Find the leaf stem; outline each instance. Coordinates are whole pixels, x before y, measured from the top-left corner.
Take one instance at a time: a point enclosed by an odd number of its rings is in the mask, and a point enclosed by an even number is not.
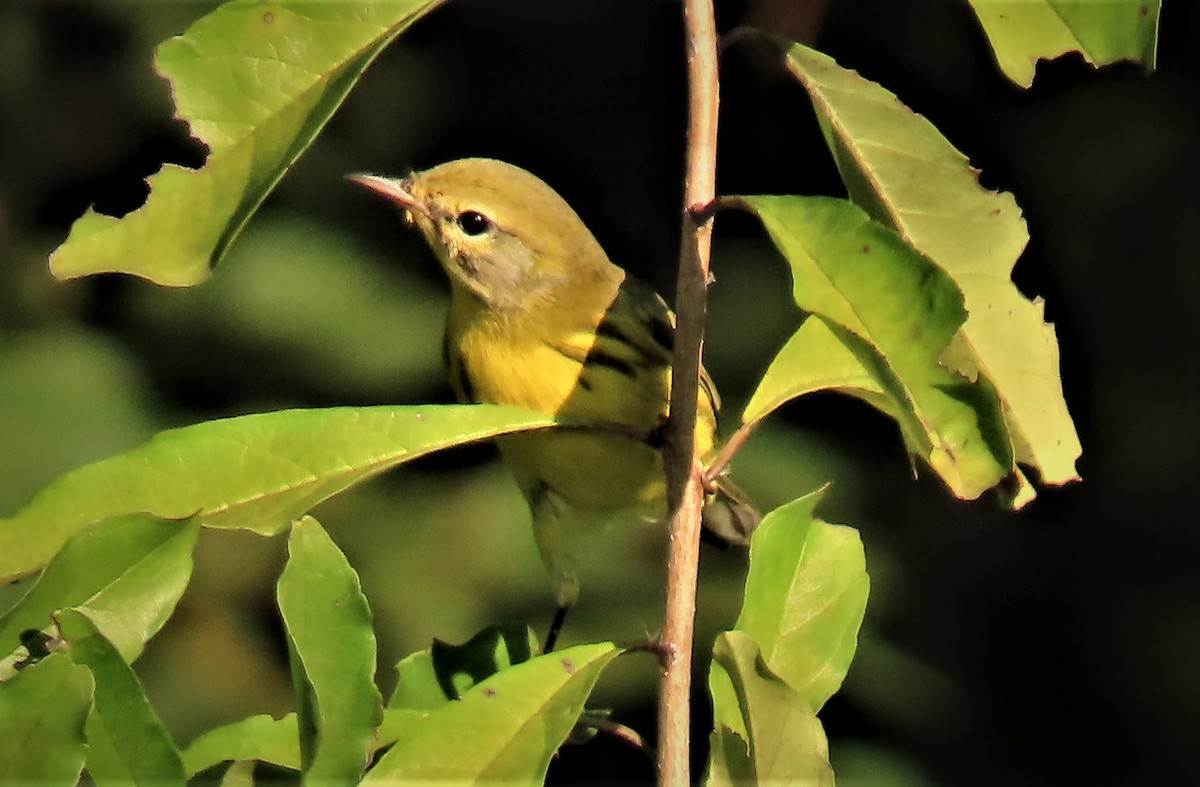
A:
[[[721,448],[704,473],[704,483],[707,490],[720,477],[735,456],[750,437],[761,421],[754,421],[740,426]]]
[[[676,300],[677,325],[672,370],[671,401],[666,438],[665,465],[670,506],[670,534],[664,627],[660,638],[664,669],[659,708],[658,769],[659,785],[678,787],[690,784],[690,693],[703,489],[702,468],[696,457],[695,429],[712,231],[711,207],[715,198],[715,171],[719,91],[717,39],[712,0],[684,0],[684,17],[689,101],[684,206],[682,213],[680,261]]]

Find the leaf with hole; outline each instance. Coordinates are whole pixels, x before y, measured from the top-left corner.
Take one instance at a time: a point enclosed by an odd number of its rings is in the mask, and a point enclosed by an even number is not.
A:
[[[1036,468],[1043,483],[1060,484],[1076,480],[1075,463],[1082,450],[1064,399],[1059,370],[1059,350],[1053,327],[1045,323],[1042,300],[1025,298],[1012,282],[1011,273],[1028,240],[1025,223],[1012,194],[984,189],[968,161],[927,119],[913,112],[883,87],[839,66],[829,56],[795,44],[787,52],[787,66],[809,93],[824,133],[852,200],[877,220],[894,228],[907,243],[939,266],[962,292],[968,317],[941,358],[947,366],[973,381],[983,376],[997,392],[1017,462]],[[1032,498],[1032,488],[1019,495],[1022,500]]]
[[[1155,66],[1158,22],[1162,0],[968,0],[981,25],[1002,71],[1017,85],[1028,88],[1033,83],[1037,61],[1077,52],[1091,65],[1101,66],[1125,60],[1142,63],[1149,70]]]
[[[171,84],[178,116],[188,122],[193,135],[208,148],[207,161],[198,171],[168,163],[149,180],[150,195],[145,205],[120,219],[89,211],[72,225],[68,239],[50,258],[54,275],[66,279],[101,272],[127,272],[168,286],[189,286],[205,279],[270,191],[307,148],[372,61],[396,37],[443,0],[380,0],[354,3],[301,0],[233,0],[206,15],[181,36],[163,43],[156,52],[156,66]]]

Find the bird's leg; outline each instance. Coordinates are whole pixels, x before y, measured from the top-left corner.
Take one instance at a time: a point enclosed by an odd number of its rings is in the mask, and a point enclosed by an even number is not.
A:
[[[533,528],[536,542],[543,561],[551,575],[558,605],[543,648],[543,654],[552,651],[569,609],[576,603],[579,593],[579,584],[570,550],[570,543],[567,531],[569,514],[561,497],[547,485],[542,483],[535,486],[528,495],[533,516]]]
[[[565,619],[570,607],[565,605],[557,607],[549,629],[541,652],[544,655],[553,651],[559,634],[563,626]]]

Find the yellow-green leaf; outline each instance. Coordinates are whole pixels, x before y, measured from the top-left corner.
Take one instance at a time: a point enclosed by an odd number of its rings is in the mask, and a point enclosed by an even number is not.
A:
[[[536,657],[497,672],[469,689],[459,699],[440,706],[378,760],[361,784],[433,785],[438,784],[542,784],[551,758],[569,735],[583,710],[583,705],[606,665],[623,650],[610,642],[576,646]]]
[[[1150,69],[1155,66],[1158,22],[1161,0],[968,0],[982,26],[1002,71],[1014,82],[1028,88],[1033,82],[1037,61],[1044,59],[1052,59],[1071,52],[1079,52],[1090,65],[1101,66],[1124,60],[1140,62]]]
[[[712,753],[706,781],[708,785],[758,784],[762,785],[789,784],[833,787],[834,781],[825,733],[813,708],[804,697],[768,670],[755,639],[741,631],[728,631],[719,635],[715,643],[710,673],[710,689],[713,693],[718,739],[724,747]],[[729,718],[736,726],[727,726],[720,721]],[[741,750],[744,741],[745,755]]]
[[[1042,301],[1025,299],[1011,280],[1012,269],[1028,241],[1025,223],[1011,194],[983,189],[968,161],[928,120],[911,111],[886,89],[842,67],[825,55],[797,44],[788,49],[787,66],[809,93],[852,200],[877,220],[894,228],[906,242],[945,271],[962,292],[968,317],[941,358],[944,364],[972,381],[984,377],[997,391],[1016,461],[1035,468],[1044,483],[1061,484],[1077,479],[1074,465],[1082,450],[1065,402],[1060,378],[1058,346],[1053,327],[1044,322]],[[1027,488],[1017,502],[1032,496]]]
[[[814,510],[825,490],[820,490],[771,511],[752,536],[743,607],[734,628],[753,637],[772,673],[801,695],[817,711],[841,687],[857,646],[858,633],[865,613],[869,586],[862,543],[856,530],[846,526],[827,523],[815,517]]]
[[[929,464],[958,498],[974,499],[1013,472],[1012,450],[1004,431],[999,401],[986,378],[969,379],[942,365],[940,358],[966,316],[959,291],[945,273],[906,244],[891,228],[875,221],[851,202],[824,197],[778,196],[741,196],[732,199],[756,214],[791,268],[794,298],[802,309],[821,319],[863,370],[849,362],[845,352],[828,353],[817,362],[833,366],[810,373],[803,358],[779,371],[759,400],[780,401],[780,393],[791,389],[808,391],[811,379],[856,377],[867,373],[875,386],[858,385],[852,392],[865,391],[867,400],[879,405],[878,387],[889,401],[882,409],[897,419],[909,450]],[[830,349],[829,336],[808,336],[796,341],[821,341]],[[796,374],[804,385],[792,386],[785,377]]]
[[[820,317],[809,316],[774,358],[746,406],[742,417],[743,423],[754,423],[792,399],[823,390],[839,391],[865,400],[896,418],[898,414],[881,385]]]

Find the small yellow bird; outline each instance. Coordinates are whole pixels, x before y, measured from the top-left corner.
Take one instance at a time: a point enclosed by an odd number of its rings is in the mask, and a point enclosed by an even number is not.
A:
[[[452,291],[444,348],[454,390],[463,402],[509,404],[595,425],[594,429],[541,432],[502,438],[500,448],[531,508],[537,545],[552,578],[561,613],[578,599],[579,584],[571,554],[572,531],[601,525],[624,515],[659,521],[666,515],[661,436],[668,410],[674,315],[659,295],[612,263],[578,215],[553,189],[528,171],[494,159],[466,159],[449,162],[401,179],[353,174],[350,179],[391,200],[420,231],[451,279]],[[739,490],[722,477],[705,504],[705,525],[726,541],[744,543],[760,517]],[[696,430],[697,456],[705,457],[713,452],[719,399],[709,375],[702,373]]]

